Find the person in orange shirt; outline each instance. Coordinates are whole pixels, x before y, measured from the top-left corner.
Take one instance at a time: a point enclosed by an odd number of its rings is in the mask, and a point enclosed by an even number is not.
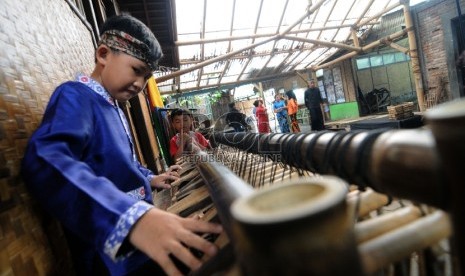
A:
[[[300,128],[298,123],[297,116],[298,107],[297,100],[295,94],[292,90],[290,90],[285,93],[288,99],[288,105],[287,103],[288,111],[288,115],[290,119],[291,123],[291,129],[293,133],[297,133],[300,132]]]

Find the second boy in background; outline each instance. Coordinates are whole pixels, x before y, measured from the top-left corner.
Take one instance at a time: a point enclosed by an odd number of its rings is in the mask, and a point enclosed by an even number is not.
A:
[[[210,144],[200,132],[193,131],[193,116],[191,112],[185,109],[174,109],[170,114],[170,118],[172,125],[176,132],[176,135],[171,138],[170,143],[170,154],[175,161],[185,153],[193,153],[210,148]]]

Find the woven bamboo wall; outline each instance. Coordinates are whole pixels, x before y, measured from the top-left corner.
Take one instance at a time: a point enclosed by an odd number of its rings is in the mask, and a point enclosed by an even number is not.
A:
[[[20,164],[27,140],[40,121],[45,107],[54,88],[57,84],[70,79],[78,72],[90,73],[93,63],[93,46],[90,33],[64,0],[0,0],[0,7],[0,275],[70,275],[71,266],[68,252],[60,228],[57,223],[41,213],[40,208],[29,195],[19,175]]]

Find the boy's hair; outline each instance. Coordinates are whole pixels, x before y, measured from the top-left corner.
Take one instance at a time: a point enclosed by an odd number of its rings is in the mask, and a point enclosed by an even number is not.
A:
[[[259,100],[255,100],[253,103],[254,106],[257,107],[258,107],[259,103]]]
[[[124,52],[146,62],[153,71],[157,68],[158,60],[163,56],[160,44],[152,32],[144,23],[134,17],[127,14],[121,14],[110,18],[104,22],[100,29],[100,40],[99,45],[103,43],[113,50]]]
[[[188,110],[180,108],[175,108],[177,109],[173,109],[170,113],[170,118],[171,122],[173,122],[175,117],[178,116],[187,115],[192,118],[193,118],[193,114]]]

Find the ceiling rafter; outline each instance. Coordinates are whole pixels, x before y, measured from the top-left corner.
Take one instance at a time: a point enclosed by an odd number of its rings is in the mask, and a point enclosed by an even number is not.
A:
[[[316,1],[302,0],[223,0],[226,17],[218,14],[211,16],[212,8],[207,5],[218,5],[215,0],[172,0],[178,6],[193,5],[183,17],[196,18],[184,29],[177,29],[178,36],[173,43],[179,53],[179,68],[155,73],[156,79],[162,93],[173,93],[168,85],[170,79],[175,79],[179,92],[197,91],[227,85],[249,83],[253,80],[266,79],[270,76],[286,76],[293,73],[325,68],[345,59],[370,51],[380,45],[387,45],[406,54],[409,50],[395,43],[393,37],[406,35],[395,33],[379,41],[364,45],[367,34],[381,19],[383,15],[401,6],[402,0],[322,0]],[[333,54],[343,55],[331,61],[327,62]],[[231,17],[230,21],[219,22],[223,19]],[[275,10],[270,10],[271,1]],[[247,14],[246,20],[240,18]],[[211,26],[215,21],[219,24]]]
[[[232,57],[237,54],[254,48],[258,46],[274,40],[280,37],[285,34],[306,17],[314,12],[317,8],[323,4],[327,0],[319,0],[319,2],[313,7],[307,10],[305,14],[303,15],[292,24],[284,31],[274,36],[264,40],[231,52],[224,55],[209,59],[202,62],[191,67],[179,70],[170,74],[162,76],[156,79],[157,83],[159,83],[180,75],[196,70],[213,63],[219,61]]]
[[[259,11],[257,15],[257,17],[254,29],[254,34],[258,33],[257,32],[258,27],[260,20],[260,19],[262,12],[264,0],[261,0],[260,2]],[[241,76],[243,75],[245,70],[251,61],[251,59],[248,59],[243,66],[242,69],[237,78],[236,81],[240,80]],[[255,41],[255,39],[252,39],[252,43],[256,42]],[[249,54],[250,56],[250,51]]]
[[[230,28],[229,32],[230,36],[232,36],[234,29],[234,23],[236,12],[236,0],[233,0],[232,14]],[[230,65],[230,61],[228,60],[227,60],[223,70],[218,79],[217,84],[220,84],[222,80]],[[228,47],[227,52],[230,52],[232,48],[231,49],[232,45],[231,41],[232,40],[228,41]]]

